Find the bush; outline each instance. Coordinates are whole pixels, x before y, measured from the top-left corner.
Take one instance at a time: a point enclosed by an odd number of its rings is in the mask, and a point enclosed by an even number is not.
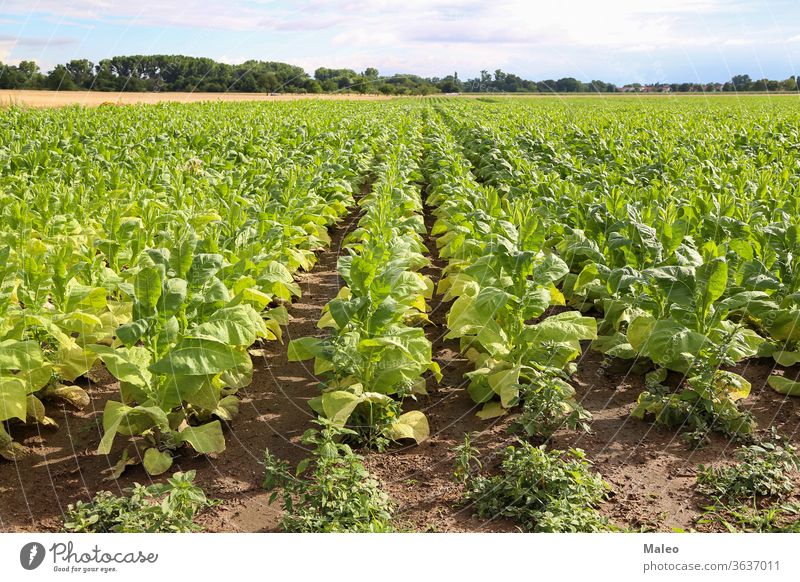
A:
[[[578,449],[547,451],[544,446],[536,447],[526,443],[508,447],[505,452],[500,474],[490,477],[475,474],[472,468],[476,454],[466,440],[464,445],[458,449],[460,463],[467,462],[466,466],[457,467],[456,473],[466,484],[465,500],[472,503],[477,516],[485,518],[505,517],[516,520],[524,531],[545,532],[596,532],[614,529],[595,508],[605,498],[610,488],[600,476],[591,472],[582,450]],[[466,445],[468,453],[463,450]]]
[[[305,433],[302,443],[315,446],[313,456],[301,462],[293,475],[288,464],[278,459],[267,450],[265,454],[266,471],[263,488],[273,492],[269,503],[273,503],[282,493],[284,515],[281,524],[282,529],[289,532],[391,532],[392,505],[390,499],[363,465],[361,456],[354,454],[350,446],[336,442],[341,438],[355,435],[354,431],[337,427],[326,421],[320,420],[321,430],[311,429]],[[306,479],[300,475],[311,472]]]
[[[164,484],[156,484],[146,487],[136,483],[126,496],[117,496],[107,491],[98,492],[90,502],[80,502],[68,506],[63,527],[64,531],[78,533],[183,533],[203,530],[193,522],[198,512],[218,503],[208,499],[202,489],[194,485],[195,471],[189,471],[185,473],[177,472]]]

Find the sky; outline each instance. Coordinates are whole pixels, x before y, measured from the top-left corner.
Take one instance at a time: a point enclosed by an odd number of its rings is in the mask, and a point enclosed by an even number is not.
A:
[[[409,73],[439,77],[457,72],[463,80],[499,68],[535,80],[565,77],[623,83],[726,81],[734,74],[783,79],[800,71],[800,0],[400,0],[203,0],[0,0],[0,62],[13,63],[28,59],[36,60],[44,71],[76,57],[96,61],[116,55],[143,54],[186,54],[235,64],[251,59],[287,62],[304,67],[311,75],[316,67],[364,69],[375,66],[382,74]]]

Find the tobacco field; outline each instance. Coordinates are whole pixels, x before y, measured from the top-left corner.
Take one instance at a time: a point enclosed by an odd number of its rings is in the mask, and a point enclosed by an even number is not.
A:
[[[0,110],[0,531],[6,531],[465,531],[799,531],[798,445],[800,410],[800,118],[796,96],[663,98],[424,98],[369,102],[327,101],[173,104]],[[130,495],[152,511],[146,499],[176,499],[187,519],[153,525],[128,505],[114,525],[103,525],[102,508]]]

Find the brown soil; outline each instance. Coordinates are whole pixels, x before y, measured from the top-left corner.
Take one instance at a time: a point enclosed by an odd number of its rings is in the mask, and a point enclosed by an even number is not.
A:
[[[332,248],[320,254],[316,268],[298,276],[304,296],[289,308],[293,319],[285,332],[284,345],[272,341],[262,346],[253,383],[241,392],[241,409],[227,433],[227,451],[212,458],[184,453],[176,461],[176,469],[197,469],[197,482],[224,504],[203,515],[200,522],[210,531],[241,532],[277,531],[280,509],[268,504],[268,494],[259,488],[263,473],[262,459],[265,448],[294,465],[307,454],[299,440],[313,418],[306,400],[318,394],[317,382],[306,364],[286,361],[285,342],[294,337],[324,334],[315,327],[323,307],[337,292],[342,283],[335,268],[344,235],[357,220],[353,214],[332,231]],[[549,442],[557,448],[580,447],[613,488],[613,495],[601,510],[619,526],[669,531],[674,528],[693,528],[701,500],[693,492],[696,465],[728,463],[737,445],[717,436],[708,447],[693,451],[674,431],[629,417],[643,386],[642,375],[619,365],[605,366],[600,355],[586,350],[573,379],[581,402],[594,416],[590,435],[561,429]],[[424,410],[431,425],[431,439],[419,446],[397,446],[384,453],[368,453],[366,462],[397,503],[399,528],[417,531],[516,531],[515,524],[500,520],[478,520],[459,502],[462,490],[452,479],[453,459],[452,447],[462,442],[465,432],[479,432],[475,442],[483,455],[484,469],[496,469],[502,449],[514,440],[508,430],[514,415],[484,422],[474,417],[478,409],[466,393],[463,375],[471,366],[459,355],[457,343],[443,339],[447,305],[434,298],[430,316],[433,324],[425,328],[444,376],[441,384],[429,383],[429,394],[406,406]],[[49,407],[60,428],[54,431],[32,426],[13,426],[13,436],[30,450],[30,454],[16,463],[0,461],[0,531],[56,531],[66,505],[104,488],[117,492],[135,482],[151,482],[141,466],[130,467],[117,481],[104,481],[102,472],[125,446],[125,439],[120,437],[110,458],[94,454],[101,436],[101,419],[106,400],[117,395],[117,386],[108,375],[87,387],[93,402],[84,412]],[[762,430],[772,425],[800,447],[800,400],[779,395],[765,385],[773,367],[765,360],[753,360],[736,370],[753,383],[752,393],[742,404],[755,415]],[[433,264],[424,271],[436,281],[444,263],[437,258],[435,244],[427,238]],[[432,219],[427,212],[426,223],[430,229]]]
[[[280,94],[274,95],[243,93],[211,93],[167,92],[131,93],[80,91],[0,90],[0,106],[55,107],[78,105],[90,107],[108,105],[152,104],[164,102],[178,102],[183,103],[217,101],[280,101],[304,99],[339,100],[378,100],[389,99],[389,97],[380,95],[349,94]]]

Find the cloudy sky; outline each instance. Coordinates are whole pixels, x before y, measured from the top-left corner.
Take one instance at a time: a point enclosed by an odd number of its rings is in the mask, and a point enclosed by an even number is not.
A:
[[[614,82],[724,81],[741,72],[755,77],[786,78],[800,69],[800,0],[400,0],[202,0],[0,0],[0,61],[15,63],[23,59],[34,59],[45,69],[74,58],[100,59],[120,54],[182,54],[209,57],[234,64],[251,58],[296,63],[312,73],[317,66],[344,67],[360,70],[372,65],[384,73],[415,73],[441,77],[456,70],[461,78],[473,77],[482,69],[501,69],[533,79],[573,76],[582,80],[599,79]]]

